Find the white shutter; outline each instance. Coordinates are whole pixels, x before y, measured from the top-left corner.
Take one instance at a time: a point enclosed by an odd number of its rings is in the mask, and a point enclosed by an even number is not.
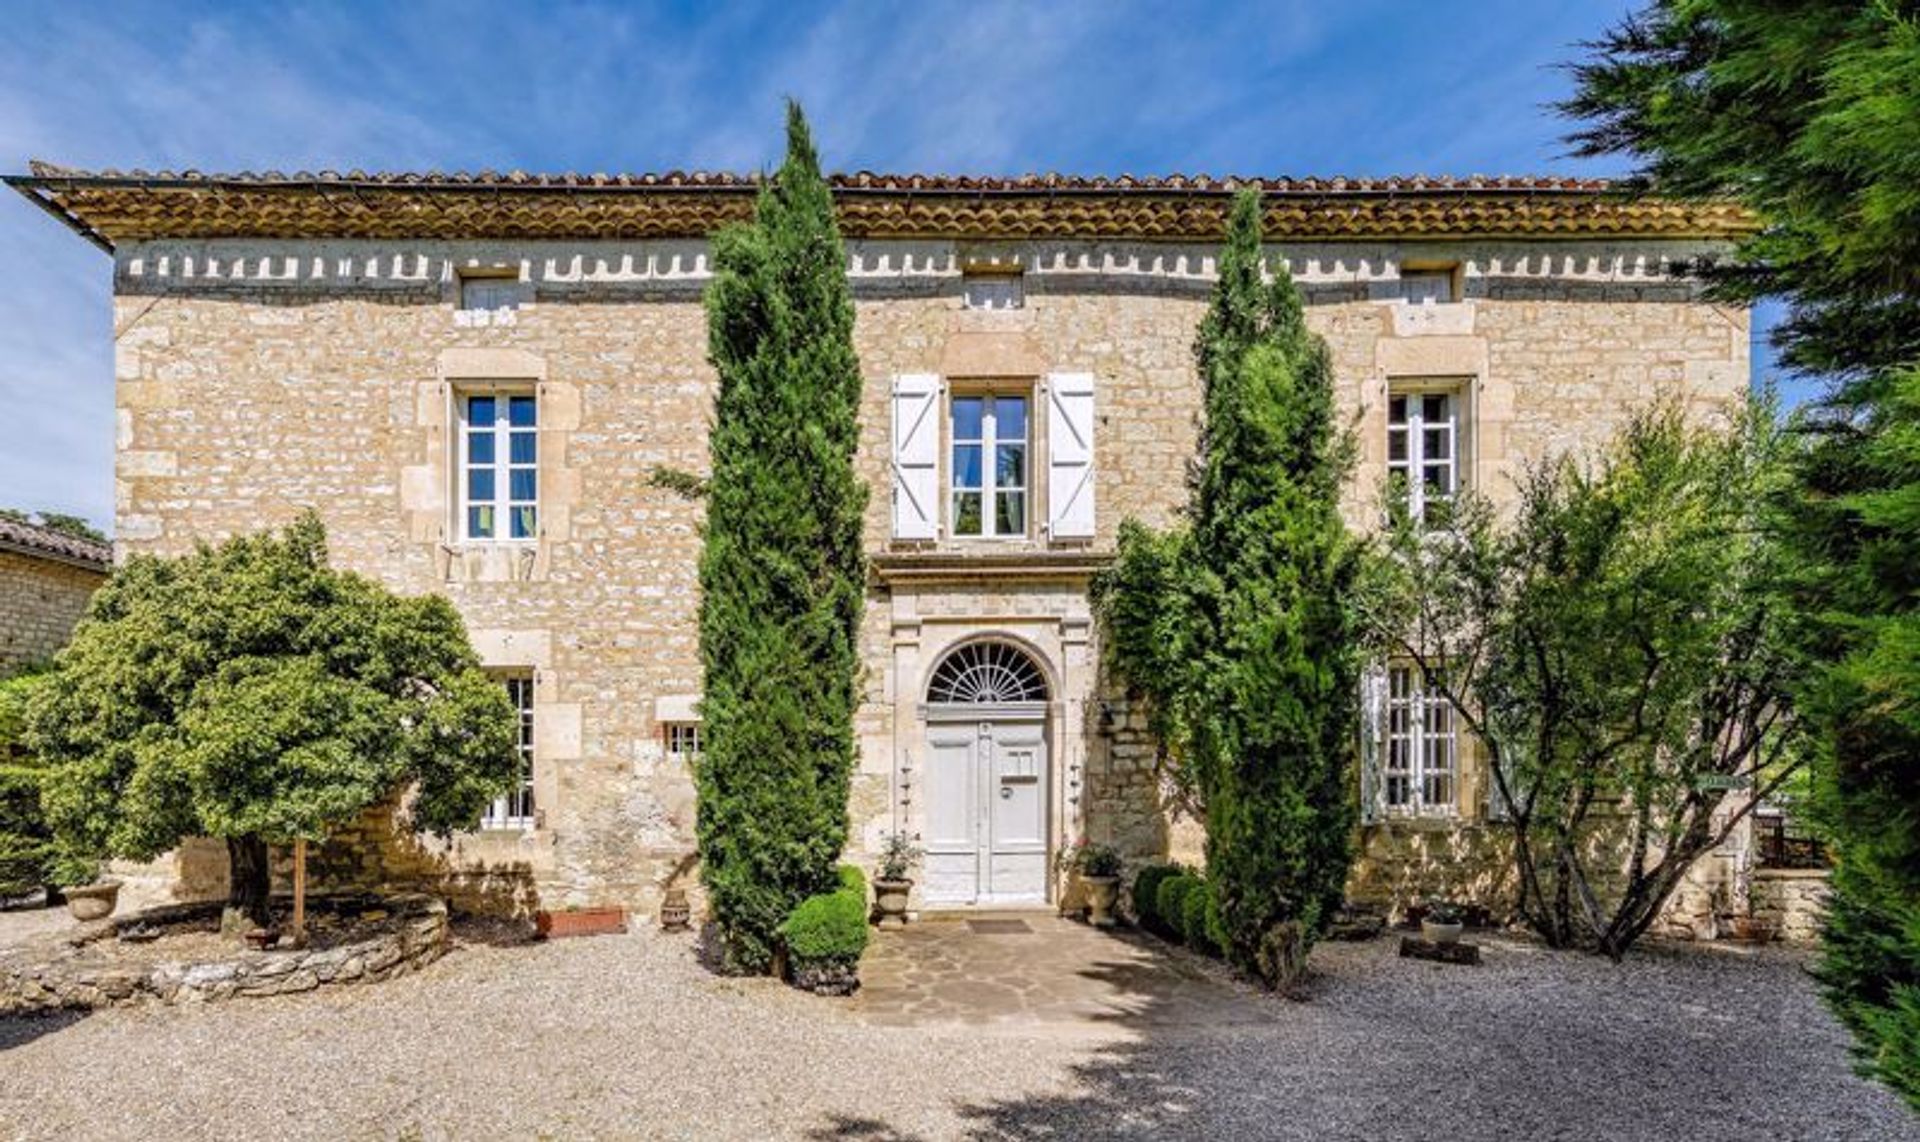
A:
[[[1094,377],[1089,373],[1053,374],[1049,379],[1050,406],[1048,420],[1048,527],[1051,538],[1092,538],[1095,533],[1094,435],[1095,415]]]
[[[1360,763],[1361,817],[1362,823],[1377,823],[1385,818],[1385,793],[1383,776],[1386,710],[1388,699],[1388,677],[1385,667],[1374,665],[1365,670],[1361,676]]]
[[[894,379],[892,402],[893,535],[899,539],[923,540],[936,538],[939,516],[938,458],[940,431],[939,376],[928,374],[904,374]]]

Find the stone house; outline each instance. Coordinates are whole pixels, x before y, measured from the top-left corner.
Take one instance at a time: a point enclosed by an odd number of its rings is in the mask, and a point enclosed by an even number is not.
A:
[[[112,563],[111,545],[18,519],[0,518],[0,677],[21,666],[49,658],[66,644],[95,590],[104,582]]]
[[[451,845],[388,838],[380,820],[338,837],[317,860],[340,879],[434,879],[471,903],[620,904],[645,914],[691,862],[700,673],[695,620],[700,508],[649,479],[657,469],[702,470],[714,377],[705,357],[709,233],[750,214],[754,182],[735,176],[89,173],[41,165],[7,181],[113,259],[118,433],[116,534],[129,552],[170,552],[319,509],[337,562],[405,591],[446,594],[524,713],[527,782]],[[976,178],[859,174],[836,177],[866,390],[860,465],[874,490],[865,538],[872,563],[850,849],[864,863],[890,829],[913,831],[929,853],[915,896],[921,908],[1059,904],[1050,856],[1080,836],[1114,842],[1136,861],[1193,844],[1163,810],[1150,741],[1103,674],[1087,590],[1127,516],[1165,525],[1182,502],[1200,395],[1189,346],[1207,300],[1232,184],[1210,179]],[[1268,227],[1332,349],[1364,455],[1348,507],[1364,523],[1390,469],[1415,473],[1416,496],[1472,484],[1502,499],[1524,460],[1599,443],[1638,404],[1663,395],[1712,409],[1748,387],[1749,314],[1706,301],[1673,267],[1723,246],[1748,223],[1733,207],[1618,198],[1601,182],[1548,179],[1267,180]],[[1390,898],[1480,877],[1484,782],[1468,744],[1438,715],[1400,734],[1355,890]],[[1395,708],[1420,709],[1424,697],[1395,675]]]

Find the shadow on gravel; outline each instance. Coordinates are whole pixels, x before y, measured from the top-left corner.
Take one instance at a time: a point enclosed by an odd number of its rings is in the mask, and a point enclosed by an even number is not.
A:
[[[88,1016],[89,1012],[76,1010],[63,1010],[54,1013],[26,1015],[0,1015],[0,1053],[23,1046],[46,1035],[53,1034],[72,1026]]]

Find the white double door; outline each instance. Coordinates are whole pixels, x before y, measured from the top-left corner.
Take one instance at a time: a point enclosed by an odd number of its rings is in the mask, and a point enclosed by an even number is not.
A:
[[[1044,719],[1036,717],[981,720],[942,719],[929,721],[926,777],[925,902],[951,906],[1042,903],[1046,900],[1048,761]]]

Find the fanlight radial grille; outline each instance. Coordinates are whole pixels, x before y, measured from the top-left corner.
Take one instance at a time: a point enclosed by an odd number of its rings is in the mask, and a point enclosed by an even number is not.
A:
[[[936,668],[929,686],[928,701],[934,703],[992,704],[1048,700],[1047,685],[1041,670],[1027,654],[1012,645],[994,642],[976,642],[962,646],[945,657]]]

